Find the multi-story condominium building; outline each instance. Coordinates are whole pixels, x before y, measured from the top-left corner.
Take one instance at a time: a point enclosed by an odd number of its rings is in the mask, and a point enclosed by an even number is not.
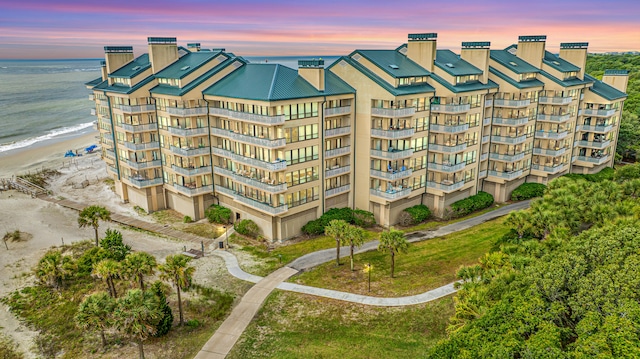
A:
[[[513,189],[526,181],[544,183],[566,173],[593,173],[612,165],[628,76],[625,71],[607,71],[601,81],[584,73],[587,43],[562,43],[559,57],[545,50],[545,36],[521,36],[518,43],[503,50],[490,50],[490,42],[463,42],[461,53],[436,49],[437,34],[410,34],[407,43],[391,50],[356,50],[325,68],[322,60],[300,60],[298,70],[275,64],[253,64],[222,49],[204,50],[198,43],[179,48],[175,38],[148,38],[149,52],[136,58],[131,47],[106,46],[102,77],[86,84],[96,105],[103,157],[120,197],[149,211],[171,208],[199,220],[212,203],[231,208],[235,219],[250,218],[260,226],[266,239],[288,239],[300,233],[301,226],[333,207],[351,207],[372,211],[380,225],[394,225],[402,209],[421,203],[429,206],[439,216],[445,215],[451,203],[482,191],[490,192],[499,202],[508,200]]]

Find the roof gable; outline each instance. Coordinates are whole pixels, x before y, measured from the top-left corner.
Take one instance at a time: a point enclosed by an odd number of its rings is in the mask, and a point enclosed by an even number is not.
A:
[[[356,50],[349,55],[352,59],[357,54],[367,59],[373,64],[394,78],[423,76],[427,76],[431,73],[411,60],[406,56],[395,50]]]
[[[483,71],[466,61],[462,59],[456,54],[450,50],[437,50],[436,53],[435,65],[451,75],[455,76],[474,75],[481,75]]]
[[[518,57],[507,50],[490,50],[490,58],[495,61],[504,66],[511,71],[517,74],[540,72],[540,69],[539,69]]]

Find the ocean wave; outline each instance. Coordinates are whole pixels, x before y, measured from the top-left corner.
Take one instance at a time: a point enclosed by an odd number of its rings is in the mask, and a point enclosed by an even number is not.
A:
[[[84,123],[74,126],[68,127],[52,130],[47,134],[36,137],[29,138],[22,140],[10,143],[0,144],[0,153],[30,146],[36,143],[52,139],[56,137],[64,135],[83,130],[90,127],[94,125],[93,121],[88,123]]]

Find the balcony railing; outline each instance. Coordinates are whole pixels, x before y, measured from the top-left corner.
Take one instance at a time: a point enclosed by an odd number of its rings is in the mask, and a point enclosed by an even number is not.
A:
[[[509,136],[491,136],[491,141],[496,143],[513,144],[518,144],[522,143],[526,141],[527,137],[526,135],[520,135],[522,136],[517,136],[513,137]]]
[[[515,118],[503,118],[497,117],[493,119],[493,123],[498,125],[515,126],[519,126],[527,124],[529,122],[529,118],[527,117]]]
[[[467,163],[463,162],[457,164],[453,164],[443,163],[444,164],[434,163],[430,162],[428,165],[428,169],[442,172],[451,173],[459,171],[465,168],[466,164]]]
[[[451,133],[458,133],[467,131],[469,128],[469,124],[444,125],[442,124],[430,124],[429,127],[432,132]]]
[[[506,172],[508,171],[500,171],[490,170],[488,173],[489,176],[498,177],[503,179],[510,180],[520,177],[523,173],[522,169],[514,171]]]
[[[210,152],[209,146],[205,146],[197,148],[182,148],[174,146],[170,146],[171,151],[176,154],[187,157],[193,156],[208,155]]]
[[[143,124],[135,125],[123,123],[121,123],[116,125],[122,128],[126,131],[136,133],[151,131],[159,129],[158,128],[158,124],[156,123]]]
[[[524,159],[524,152],[512,155],[506,154],[491,153],[489,156],[492,160],[494,160],[506,162],[513,162]]]
[[[483,121],[483,126],[485,125],[489,125],[491,123],[491,119],[489,116],[488,118],[484,118]]]
[[[282,160],[271,163],[249,157],[246,157],[221,148],[215,148],[215,147],[211,149],[215,155],[229,158],[237,162],[247,165],[263,169],[269,171],[280,171],[286,169],[287,165],[286,161]]]
[[[374,137],[388,139],[398,139],[405,138],[413,136],[415,132],[415,128],[405,128],[407,129],[391,130],[375,129],[371,129],[371,136]]]
[[[186,137],[197,136],[208,135],[209,131],[207,127],[193,128],[170,127],[168,127],[169,133],[170,133],[177,136]]]
[[[537,120],[540,121],[552,122],[561,123],[568,121],[570,118],[570,114],[556,115],[537,114]]]
[[[539,97],[539,103],[542,104],[561,105],[565,105],[570,103],[574,100],[573,99],[572,97],[550,97],[543,96]]]
[[[479,171],[478,178],[483,178],[487,177],[487,170],[481,170],[483,171]]]
[[[611,141],[609,140],[597,142],[598,141],[589,141],[579,140],[581,141],[577,141],[576,145],[582,147],[594,148],[601,149],[608,147],[611,143]]]
[[[429,188],[439,190],[448,193],[452,192],[459,189],[463,187],[465,183],[465,181],[454,182],[450,181],[444,181],[440,183],[439,183],[432,181],[427,181],[427,188]]]
[[[119,106],[120,110],[124,113],[132,114],[137,113],[152,112],[156,110],[156,108],[154,104],[143,104],[141,105],[121,105]]]
[[[496,99],[494,101],[494,105],[496,106],[505,107],[518,108],[525,107],[530,105],[530,99],[518,100]]]
[[[253,178],[244,176],[224,168],[217,166],[215,168],[215,173],[223,175],[229,177],[237,183],[241,183],[270,193],[281,193],[286,191],[288,187],[286,183],[275,184],[275,182],[271,183]]]
[[[107,169],[109,173],[110,172],[117,175],[118,173],[118,171],[116,167],[111,166],[107,165]]]
[[[134,168],[138,170],[154,167],[158,167],[162,165],[161,161],[159,160],[155,160],[143,162],[137,162],[125,159],[125,163],[130,167]]]
[[[371,156],[385,159],[390,160],[396,160],[404,158],[411,157],[413,154],[413,149],[404,150],[400,151],[395,150],[393,151],[385,151],[372,149],[370,153],[371,153]]]
[[[538,138],[549,139],[553,139],[558,140],[566,138],[568,134],[568,130],[565,130],[560,132],[550,131],[536,131],[535,133],[535,137]]]
[[[339,167],[335,167],[331,169],[327,169],[325,172],[325,178],[333,177],[347,173],[351,171],[350,165],[346,165],[346,166]]]
[[[115,152],[111,149],[105,149],[105,157],[115,160]]]
[[[390,189],[386,191],[381,191],[374,189],[370,189],[370,195],[381,198],[387,200],[392,200],[390,201],[396,200],[407,197],[411,194],[411,188],[405,188],[403,189]]]
[[[95,101],[95,95],[93,94],[88,94],[89,100],[91,101]]]
[[[268,203],[265,203],[245,196],[241,193],[239,193],[231,189],[218,185],[215,188],[216,191],[231,196],[236,201],[243,204],[265,213],[272,215],[279,215],[287,212],[289,207],[285,204],[275,207]]]
[[[222,116],[237,120],[247,121],[259,124],[268,125],[280,125],[285,123],[285,116],[283,115],[270,116],[266,115],[253,114],[244,112],[233,111],[221,108],[210,108],[208,112],[212,115]]]
[[[325,197],[329,197],[344,193],[350,191],[350,184],[349,184],[326,190],[325,193]]]
[[[214,192],[213,191],[213,187],[210,185],[198,187],[193,186],[184,186],[177,184],[173,184],[173,187],[178,191],[183,194],[190,196],[195,196],[210,193]]]
[[[531,167],[532,170],[536,170],[545,172],[550,174],[554,174],[560,172],[564,169],[565,165],[563,164],[558,165],[554,166],[550,166],[534,164]]]
[[[329,129],[325,130],[325,137],[331,137],[345,135],[350,133],[351,131],[351,126],[344,126],[346,127],[341,127]]]
[[[448,153],[455,153],[464,151],[467,147],[467,143],[463,143],[456,145],[444,145],[429,143],[428,147],[429,151],[441,152]]]
[[[207,109],[206,105],[201,107],[186,108],[178,107],[166,107],[165,110],[169,115],[181,117],[192,116],[203,115],[207,115]]]
[[[96,109],[90,109],[90,115],[95,116],[96,116]]]
[[[579,112],[580,115],[590,116],[601,117],[608,117],[612,116],[616,113],[617,109],[601,109],[603,110],[595,109],[581,109]]]
[[[412,108],[403,108],[399,109],[387,108],[371,108],[371,114],[375,116],[384,117],[394,118],[405,117],[411,116],[415,114],[415,108],[411,107]]]
[[[488,159],[488,153],[482,153],[480,156],[480,161],[484,161]]]
[[[174,165],[171,165],[172,169],[176,172],[184,176],[193,176],[211,173],[211,166],[205,166],[194,168],[185,168]]]
[[[593,132],[602,133],[606,133],[610,132],[613,128],[613,125],[594,125],[596,126],[588,125],[578,125],[577,128],[578,131]]]
[[[153,149],[159,149],[160,147],[159,142],[155,141],[151,142],[143,143],[123,142],[123,143],[125,147],[134,151],[146,150]]]
[[[261,147],[274,148],[281,148],[286,146],[286,138],[275,139],[271,139],[251,136],[242,134],[232,131],[224,129],[212,127],[211,129],[211,133],[220,136],[232,139],[232,140],[245,143],[256,145]]]
[[[160,177],[152,179],[147,179],[143,177],[128,177],[127,180],[133,185],[139,188],[141,188],[159,185],[163,184],[163,179]]]
[[[344,146],[346,147],[342,147],[329,150],[325,151],[325,158],[330,158],[342,155],[349,154],[351,150],[351,146]]]
[[[490,140],[490,136],[488,135],[486,135],[482,137],[482,141],[483,145],[484,143],[488,143]]]
[[[493,100],[489,99],[487,100],[485,100],[485,107],[489,107],[493,105]]]
[[[108,100],[104,99],[99,99],[99,101],[98,101],[100,106],[105,107],[109,107],[109,103]]]
[[[609,155],[605,155],[600,157],[579,156],[576,157],[576,160],[586,162],[593,163],[597,165],[599,165],[609,161]]]
[[[430,108],[431,112],[448,113],[461,113],[468,112],[470,109],[470,104],[432,104]]]
[[[537,155],[542,155],[556,157],[562,155],[566,152],[566,148],[551,149],[533,148],[533,153]]]
[[[348,114],[351,112],[351,106],[342,106],[344,107],[339,107],[329,108],[325,109],[324,113],[325,117],[332,116]]]
[[[390,181],[400,180],[401,179],[410,177],[412,174],[412,169],[408,169],[397,171],[383,171],[372,169],[370,169],[370,174],[372,177],[381,178]]]

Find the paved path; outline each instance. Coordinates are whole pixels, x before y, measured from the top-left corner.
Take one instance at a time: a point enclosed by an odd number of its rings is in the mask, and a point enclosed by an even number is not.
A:
[[[225,358],[237,341],[260,308],[263,302],[273,289],[298,271],[287,267],[282,267],[261,280],[252,287],[242,298],[239,304],[233,309],[231,313],[214,334],[207,342],[195,357],[195,359],[212,359]]]

